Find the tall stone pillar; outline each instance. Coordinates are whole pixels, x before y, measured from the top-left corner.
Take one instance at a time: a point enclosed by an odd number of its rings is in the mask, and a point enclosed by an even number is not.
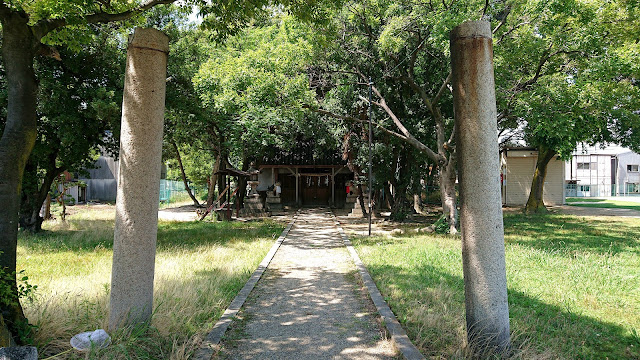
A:
[[[163,124],[168,46],[168,37],[158,30],[137,28],[129,38],[125,79],[121,130],[120,165],[118,180],[110,305],[109,329],[113,330],[125,325],[145,322],[151,318],[153,302],[154,265],[156,248]]]
[[[460,191],[460,216],[465,293],[466,321],[469,343],[474,350],[504,352],[510,345],[510,333],[507,294],[503,222],[501,201],[499,167],[499,154],[497,134],[497,117],[493,65],[492,34],[489,21],[469,21],[455,28],[450,35],[452,78],[456,131],[456,145]]]

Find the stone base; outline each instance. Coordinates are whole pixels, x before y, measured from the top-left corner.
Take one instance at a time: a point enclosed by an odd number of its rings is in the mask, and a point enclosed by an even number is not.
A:
[[[358,217],[362,218],[364,214],[360,205],[360,204],[359,200],[357,200],[353,203],[348,203],[345,205],[352,208],[352,209],[348,216],[351,217]],[[367,205],[367,200],[365,200],[365,208]]]
[[[249,216],[256,217],[265,217],[270,216],[270,214],[263,204],[259,196],[247,196],[244,200],[244,207],[240,210],[239,215],[245,217]]]
[[[17,346],[15,347],[6,347],[0,348],[0,360],[38,360],[38,353],[36,347],[30,346]]]
[[[266,199],[266,201],[267,207],[269,211],[281,211],[283,208],[281,201],[281,197],[273,195],[268,195]]]

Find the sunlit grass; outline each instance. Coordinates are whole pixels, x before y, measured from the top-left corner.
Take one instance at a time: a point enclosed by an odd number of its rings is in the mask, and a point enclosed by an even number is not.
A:
[[[577,197],[568,197],[564,200],[568,203],[579,202],[603,202],[607,200],[603,199],[595,198]]]
[[[573,198],[571,201],[567,200],[568,204],[572,206],[586,207],[597,208],[616,208],[625,209],[640,210],[640,202],[627,201],[606,199],[589,199],[575,200],[581,198]]]
[[[640,357],[640,254],[640,220],[620,218],[585,218],[561,215],[530,216],[508,214],[505,218],[507,271],[511,325],[517,351],[514,358],[636,358]],[[426,356],[450,358],[464,356],[464,296],[460,237],[422,235],[391,238],[358,238],[354,241],[360,254],[382,292],[414,341]]]
[[[158,359],[185,359],[191,354],[201,338],[215,323],[234,296],[244,284],[282,230],[282,225],[270,221],[245,223],[210,222],[160,222],[159,226],[155,276],[154,313],[150,329],[130,329],[125,332],[113,334],[114,344],[105,351],[93,354],[89,358]],[[82,210],[68,217],[68,221],[46,223],[44,233],[36,235],[20,234],[18,253],[18,268],[26,270],[30,283],[38,285],[35,302],[24,304],[29,321],[37,326],[34,339],[42,357],[60,353],[70,348],[69,339],[77,333],[107,327],[112,254],[114,210],[112,206],[91,207],[73,207]],[[80,353],[69,352],[55,359],[85,358]]]

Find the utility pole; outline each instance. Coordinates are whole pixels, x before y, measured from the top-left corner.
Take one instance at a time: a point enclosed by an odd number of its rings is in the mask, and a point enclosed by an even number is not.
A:
[[[368,230],[368,236],[371,236],[372,216],[372,148],[372,86],[373,84],[370,76],[369,81],[369,107],[368,126],[369,134],[368,138],[369,142],[368,154],[369,158],[369,173],[368,180],[369,178],[368,195],[369,199],[368,212],[369,221]]]

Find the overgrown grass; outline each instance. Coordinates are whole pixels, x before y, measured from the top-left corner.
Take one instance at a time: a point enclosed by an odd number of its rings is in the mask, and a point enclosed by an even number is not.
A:
[[[529,216],[514,214],[505,216],[507,273],[511,326],[517,351],[514,357],[529,359],[552,358],[569,359],[640,358],[640,220],[620,218],[585,218],[563,215]],[[354,243],[380,289],[416,344],[426,356],[438,358],[465,358],[464,296],[460,237],[429,235],[407,236],[393,238],[355,238]]]
[[[589,199],[584,203],[580,201],[576,201],[568,202],[569,205],[574,206],[584,207],[599,208],[616,208],[623,209],[640,210],[640,202],[626,201],[606,199]]]
[[[114,344],[105,350],[90,354],[89,359],[185,359],[191,354],[201,338],[214,324],[264,256],[284,226],[271,221],[245,223],[209,222],[160,222],[156,263],[154,307],[153,320],[148,328],[129,329],[113,335]],[[69,339],[77,333],[107,327],[112,254],[114,214],[113,206],[95,206],[91,207],[73,207],[82,211],[68,217],[67,223],[57,222],[47,224],[44,232],[36,235],[20,234],[18,253],[18,269],[26,269],[30,282],[39,286],[34,303],[24,303],[29,321],[37,326],[33,339],[43,357],[54,355],[70,349]],[[82,359],[85,355],[71,351],[55,359]]]

